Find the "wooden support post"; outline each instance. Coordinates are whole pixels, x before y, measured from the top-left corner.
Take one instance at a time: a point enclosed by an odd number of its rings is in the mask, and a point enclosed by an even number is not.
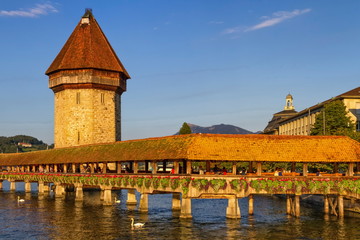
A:
[[[45,169],[47,173],[48,173],[50,169],[49,164],[46,164]]]
[[[251,161],[249,162],[248,171],[246,172],[250,173],[253,173],[253,162]]]
[[[291,211],[292,205],[291,207],[292,203],[291,198],[287,193],[286,198],[286,214],[291,215]]]
[[[25,167],[23,166],[21,166],[21,172],[25,172]]]
[[[303,163],[303,176],[308,176],[308,163]]]
[[[252,215],[254,214],[254,199],[252,194],[251,193],[248,197],[248,204],[249,210],[248,208],[249,213],[247,214]]]
[[[30,172],[30,168],[31,169],[29,164],[26,168],[26,172]]]
[[[107,162],[104,162],[103,165],[102,173],[105,174],[107,173]]]
[[[257,176],[261,176],[262,174],[262,162],[257,162]]]
[[[79,183],[75,183],[77,184],[74,184],[75,190],[76,188],[75,197],[75,201],[82,201],[83,199],[83,184]]]
[[[138,165],[139,165],[137,161],[134,161],[133,168],[134,175],[135,174],[139,173],[138,172],[138,167],[139,169]]]
[[[191,198],[182,198],[181,205],[180,218],[192,218],[191,200]]]
[[[0,180],[0,190],[3,190],[3,180]]]
[[[151,162],[152,166],[152,174],[156,174],[157,172],[157,162],[153,161]]]
[[[72,172],[75,173],[76,173],[76,164],[74,163],[72,163]]]
[[[173,197],[172,195],[172,210],[181,210],[181,200],[180,193],[172,193]]]
[[[89,164],[90,168],[90,172],[92,175],[95,171],[94,167],[94,163],[91,163]]]
[[[342,195],[338,195],[338,206],[339,218],[343,218],[344,216],[344,206],[343,197]]]
[[[206,161],[206,172],[210,172],[211,168],[210,170],[210,161]]]
[[[240,209],[238,204],[238,200],[235,195],[234,197],[228,199],[228,206],[226,210],[226,216],[227,218],[231,218],[235,219],[237,218],[241,218]]]
[[[147,173],[149,170],[149,161],[145,161],[145,172]]]
[[[131,205],[136,205],[137,203],[135,192],[135,189],[128,189],[127,198],[127,200],[126,204]]]
[[[186,162],[186,174],[192,174],[192,162],[188,160]]]
[[[293,162],[291,164],[291,172],[296,172],[296,164],[297,163]]]
[[[44,192],[44,182],[40,181],[38,183],[38,194],[43,194]]]
[[[16,189],[16,184],[15,180],[10,180],[10,191],[15,191]]]
[[[116,170],[117,174],[121,174],[121,162],[116,162]]]
[[[104,201],[104,190],[100,185],[100,201]]]
[[[348,164],[348,176],[354,176],[354,162],[353,164],[352,162]]]
[[[233,162],[232,167],[232,174],[235,175],[237,174],[237,169],[236,162]]]
[[[148,212],[148,194],[146,193],[142,193],[140,197],[139,210],[141,212]]]
[[[185,174],[187,169],[186,170],[187,167],[186,160],[183,160],[182,163],[182,169],[181,174]]]
[[[164,159],[162,163],[163,167],[163,171],[161,172],[165,173],[166,171],[166,165],[167,161],[165,160]]]
[[[328,195],[325,194],[324,197],[324,212],[327,216],[329,213],[329,200]]]
[[[300,217],[300,195],[295,195],[295,215],[296,217]]]
[[[36,172],[36,166],[34,164],[32,167],[32,172]]]
[[[63,173],[67,173],[67,164],[63,164]]]
[[[338,216],[337,209],[336,209],[338,204],[338,200],[337,202],[335,198],[328,198],[329,200],[329,204],[331,208],[331,212],[330,210],[331,214],[332,214],[336,216]]]
[[[55,173],[58,172],[58,167],[56,163],[54,166],[54,171]]]
[[[30,193],[31,191],[31,184],[28,180],[26,183],[25,181],[25,191],[26,193]]]
[[[179,174],[179,162],[178,161],[174,161],[173,163],[174,169],[174,174]]]
[[[334,163],[334,170],[333,171],[334,173],[338,173],[338,163],[336,163],[338,162]]]

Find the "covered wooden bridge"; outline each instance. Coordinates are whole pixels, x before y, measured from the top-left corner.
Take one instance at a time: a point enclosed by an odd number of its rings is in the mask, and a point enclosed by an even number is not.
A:
[[[299,196],[303,194],[324,194],[324,210],[329,213],[329,202],[332,207],[331,211],[336,215],[343,216],[343,198],[360,199],[360,181],[353,170],[360,171],[360,144],[348,137],[334,136],[301,136],[245,135],[189,134],[118,142],[111,144],[101,144],[17,154],[0,154],[0,166],[3,170],[1,178],[10,181],[11,189],[15,189],[15,181],[25,181],[25,190],[29,192],[30,182],[39,182],[39,193],[46,191],[49,183],[56,184],[56,194],[62,196],[65,187],[71,185],[75,187],[77,199],[82,200],[82,187],[98,187],[102,189],[104,204],[111,204],[111,189],[128,189],[128,204],[136,204],[135,190],[141,193],[140,210],[147,211],[147,195],[157,193],[173,193],[173,209],[181,209],[181,217],[191,217],[191,198],[228,198],[229,202],[226,215],[231,218],[241,217],[237,199],[249,196],[249,213],[253,212],[253,194],[288,194],[287,213],[300,216]],[[275,176],[271,173],[262,170],[265,162],[278,163],[290,163],[289,171],[282,176]],[[309,173],[308,168],[311,163],[333,163],[333,172],[319,176]],[[230,166],[225,173],[215,168],[225,162]],[[240,173],[237,166],[247,161],[247,171]],[[338,173],[338,164],[346,164],[346,173]],[[300,164],[302,171],[295,171]],[[336,196],[336,205],[331,199]]]

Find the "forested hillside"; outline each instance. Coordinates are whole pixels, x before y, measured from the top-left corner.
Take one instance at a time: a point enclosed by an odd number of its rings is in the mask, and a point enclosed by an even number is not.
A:
[[[22,135],[16,135],[18,136],[8,137],[0,136],[0,153],[8,153],[25,152],[43,150],[53,148],[53,145],[49,145],[49,146],[42,141],[30,136]]]

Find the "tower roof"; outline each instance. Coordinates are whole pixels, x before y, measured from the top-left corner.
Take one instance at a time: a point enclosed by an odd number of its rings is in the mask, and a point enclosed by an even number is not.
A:
[[[87,9],[86,12],[57,56],[45,73],[47,75],[63,70],[95,69],[104,70],[123,73],[125,78],[129,79],[130,77],[126,70],[117,56],[103,32],[94,17],[90,9]]]

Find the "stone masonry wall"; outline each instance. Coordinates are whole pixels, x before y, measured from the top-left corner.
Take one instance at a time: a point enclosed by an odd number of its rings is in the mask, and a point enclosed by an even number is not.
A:
[[[96,89],[65,89],[65,90],[55,93],[55,120],[54,124],[55,146],[57,148],[100,143],[113,142],[119,140],[121,135],[120,128],[120,95],[117,93],[112,91]]]

